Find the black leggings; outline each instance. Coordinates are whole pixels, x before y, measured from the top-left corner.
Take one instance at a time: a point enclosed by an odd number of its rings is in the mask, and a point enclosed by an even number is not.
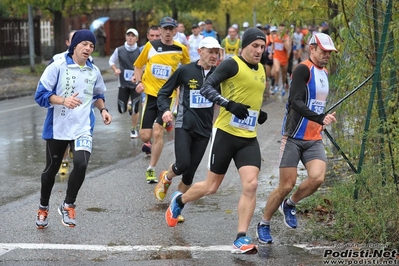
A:
[[[51,192],[55,182],[55,177],[59,170],[63,157],[65,151],[69,143],[73,154],[73,169],[68,178],[68,185],[65,199],[65,203],[72,204],[75,202],[78,192],[85,178],[86,171],[90,157],[90,153],[86,151],[74,151],[74,141],[64,140],[46,140],[46,165],[41,177],[41,193],[40,204],[43,206],[48,206]]]
[[[175,152],[176,162],[172,166],[173,172],[177,175],[182,175],[182,181],[185,185],[189,186],[192,184],[195,173],[202,159],[207,147],[209,141],[209,137],[205,137],[190,131],[180,128],[175,128]]]

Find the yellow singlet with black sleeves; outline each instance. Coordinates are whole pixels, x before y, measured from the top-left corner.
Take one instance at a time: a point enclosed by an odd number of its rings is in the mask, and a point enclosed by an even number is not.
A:
[[[135,67],[141,68],[145,67],[144,73],[142,78],[142,82],[145,88],[144,93],[156,97],[160,89],[177,68],[179,64],[186,64],[190,63],[190,59],[187,47],[178,42],[174,41],[172,45],[166,45],[161,42],[161,40],[156,40],[151,42],[147,42],[134,64]]]
[[[253,138],[257,136],[256,129],[257,131],[257,120],[263,101],[263,95],[265,88],[265,83],[266,77],[264,68],[262,64],[258,63],[258,68],[257,70],[249,68],[238,56],[231,57],[238,63],[238,71],[236,75],[226,80],[221,83],[221,95],[230,100],[250,106],[249,111],[250,115],[242,125],[243,126],[238,125],[232,120],[235,116],[224,108],[220,108],[219,114],[215,122],[214,127],[218,128],[235,136],[247,138]],[[248,124],[252,125],[251,130],[246,127]]]

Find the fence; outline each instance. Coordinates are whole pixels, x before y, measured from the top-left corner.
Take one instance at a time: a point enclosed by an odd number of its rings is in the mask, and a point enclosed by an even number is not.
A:
[[[25,56],[29,55],[29,43],[28,24],[28,20],[24,19],[4,19],[3,17],[0,21],[0,59],[9,58],[9,57],[14,58],[20,59]],[[39,56],[41,55],[40,44],[40,19],[38,18],[33,19],[34,37],[35,41],[34,46],[35,55]]]

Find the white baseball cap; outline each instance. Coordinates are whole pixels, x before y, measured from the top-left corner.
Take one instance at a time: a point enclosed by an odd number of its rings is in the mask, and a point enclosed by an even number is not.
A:
[[[198,47],[201,48],[216,48],[223,49],[220,45],[218,41],[213,37],[204,37],[200,42]]]
[[[276,26],[271,26],[270,29],[271,32],[276,31],[278,31]]]
[[[326,34],[322,33],[317,33],[313,35],[309,42],[309,45],[313,44],[317,44],[322,50],[327,51],[333,51],[337,52],[337,49],[336,49],[332,40],[330,36]]]
[[[239,29],[238,24],[234,24],[230,27],[236,28],[234,29],[238,29],[238,27]]]
[[[204,21],[200,21],[198,24],[198,26],[206,25],[205,24],[205,22]]]
[[[137,30],[133,28],[129,28],[126,32],[126,34],[131,33],[132,33],[136,36],[138,37],[139,35]]]
[[[249,22],[244,22],[243,25],[243,27],[247,28],[248,26],[249,28]]]

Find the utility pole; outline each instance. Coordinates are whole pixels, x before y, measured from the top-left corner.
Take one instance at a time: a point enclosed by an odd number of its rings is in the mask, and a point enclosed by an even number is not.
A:
[[[35,61],[34,42],[34,36],[33,17],[32,7],[29,3],[28,5],[28,26],[29,44],[29,49],[30,65],[30,69],[31,73],[35,72]]]

